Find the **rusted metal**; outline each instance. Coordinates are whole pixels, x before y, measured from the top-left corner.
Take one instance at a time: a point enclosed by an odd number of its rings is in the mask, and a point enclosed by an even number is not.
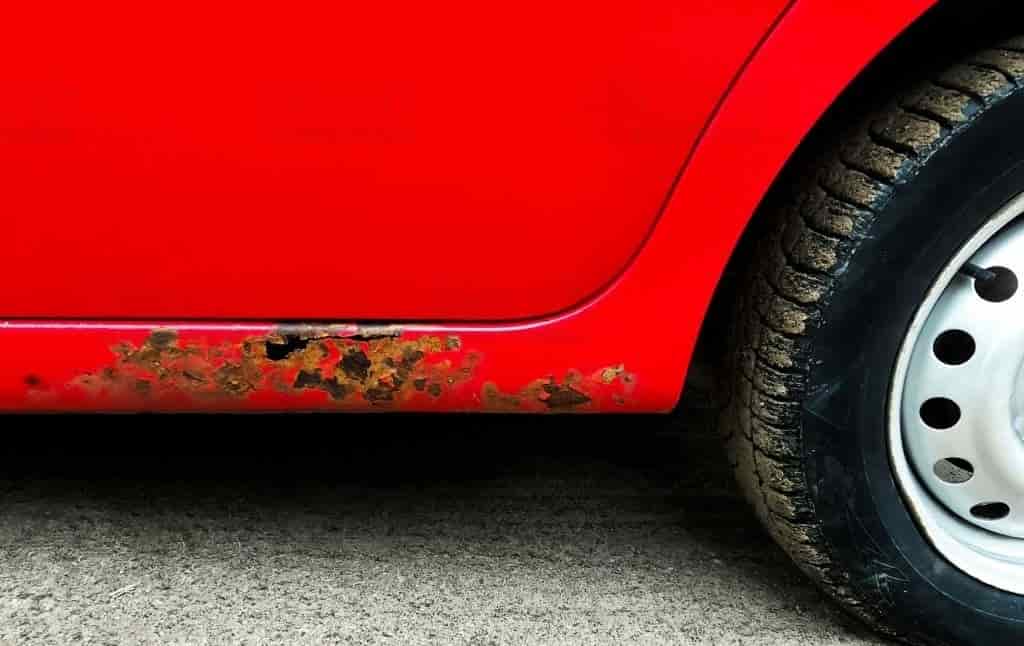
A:
[[[603,368],[586,377],[577,370],[568,370],[562,380],[549,376],[532,382],[514,394],[502,392],[492,381],[483,385],[483,401],[487,409],[508,411],[543,411],[560,412],[586,410],[591,408],[598,392],[612,390],[612,400],[621,407],[632,393],[636,381],[635,376],[625,371],[624,365],[620,365]]]
[[[191,410],[390,410],[427,411],[568,412],[631,411],[643,405],[635,399],[636,376],[619,363],[588,371],[569,369],[532,378],[523,371],[524,358],[542,365],[544,352],[531,358],[521,352],[485,352],[492,337],[474,332],[427,331],[391,326],[285,324],[274,326],[124,326],[125,330],[93,328],[88,333],[105,345],[77,362],[64,362],[75,369],[66,379],[45,370],[21,372],[16,379],[23,399],[12,403],[19,408],[42,409]]]
[[[471,377],[477,358],[470,352],[457,361],[451,356],[460,345],[456,337],[421,336],[414,339],[402,339],[400,327],[350,327],[283,326],[265,335],[248,336],[238,341],[205,346],[195,343],[181,344],[175,329],[155,329],[140,346],[124,343],[114,347],[114,364],[75,378],[71,385],[89,392],[104,392],[121,397],[149,398],[164,393],[184,393],[200,401],[224,397],[239,398],[256,391],[271,389],[284,394],[317,389],[339,404],[365,402],[373,405],[400,404],[418,392],[434,398],[441,397],[448,388]]]

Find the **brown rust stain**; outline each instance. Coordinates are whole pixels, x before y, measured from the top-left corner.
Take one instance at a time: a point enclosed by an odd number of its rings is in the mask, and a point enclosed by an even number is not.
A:
[[[591,403],[591,397],[571,386],[562,384],[552,383],[542,384],[542,394],[538,397],[549,409],[568,409],[579,406]]]
[[[636,379],[620,364],[603,368],[587,375],[572,369],[559,379],[552,375],[532,381],[515,392],[504,392],[491,381],[478,386],[479,352],[464,352],[462,340],[457,336],[425,335],[413,338],[403,337],[400,328],[389,326],[281,326],[267,333],[214,344],[196,341],[183,344],[176,329],[155,329],[139,344],[124,342],[113,347],[114,363],[76,378],[69,385],[93,394],[144,400],[182,396],[199,401],[222,399],[241,400],[254,393],[267,390],[296,395],[318,391],[340,407],[399,407],[412,398],[436,400],[461,387],[479,387],[481,408],[488,410],[556,412],[593,409],[596,405],[625,405]],[[42,387],[31,374],[24,379],[29,389]]]
[[[635,385],[635,375],[626,372],[624,364],[602,368],[589,376],[575,370],[569,370],[561,380],[552,375],[532,382],[516,393],[502,392],[492,381],[483,385],[483,402],[487,409],[503,411],[549,411],[554,412],[592,409],[595,401],[602,393],[609,392],[611,400],[620,407],[625,404]]]
[[[471,380],[478,358],[471,352],[458,364],[459,337],[422,336],[414,339],[401,339],[401,329],[391,326],[323,326],[283,326],[267,334],[214,345],[182,344],[175,329],[154,329],[141,344],[121,343],[113,348],[114,364],[73,379],[71,385],[95,394],[103,393],[147,399],[156,395],[181,393],[194,398],[241,398],[267,387],[287,394],[320,390],[335,402],[357,404],[361,401],[377,406],[400,404],[414,394],[438,399],[454,386]],[[26,377],[27,386],[35,385]]]
[[[247,376],[246,371],[241,364],[231,363],[226,363],[217,369],[213,376],[214,382],[222,392],[234,395],[242,395],[256,388],[252,380]]]

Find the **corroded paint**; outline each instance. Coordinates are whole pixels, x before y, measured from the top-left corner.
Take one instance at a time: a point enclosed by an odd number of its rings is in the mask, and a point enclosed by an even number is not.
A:
[[[623,364],[600,369],[587,376],[576,370],[569,370],[561,380],[552,375],[533,381],[515,393],[502,392],[493,382],[486,382],[483,386],[483,401],[486,408],[507,411],[548,411],[555,412],[591,409],[598,393],[611,390],[612,400],[618,405],[624,405],[635,387],[636,376],[626,371]]]
[[[478,359],[474,353],[456,354],[460,344],[456,337],[420,336],[414,339],[402,339],[398,327],[282,327],[264,335],[249,335],[238,341],[207,345],[192,342],[182,344],[175,329],[154,329],[141,345],[122,343],[113,348],[115,359],[113,364],[75,378],[71,385],[92,393],[105,393],[123,397],[151,398],[166,394],[185,394],[200,401],[219,398],[240,398],[269,388],[282,393],[321,391],[340,405],[365,403],[372,405],[399,404],[417,394],[434,398],[441,397],[447,389],[470,378]]]
[[[142,340],[120,342],[111,347],[112,362],[79,374],[62,387],[87,397],[143,409],[160,408],[161,403],[186,401],[198,408],[246,408],[250,400],[272,394],[289,398],[302,398],[315,408],[346,409],[466,409],[533,412],[583,412],[597,409],[595,402],[610,402],[624,407],[632,393],[636,378],[620,364],[599,369],[589,374],[570,369],[560,378],[546,376],[504,391],[481,371],[484,357],[456,334],[412,334],[394,326],[338,326],[280,326],[255,333],[239,334],[211,342],[204,336],[184,335],[172,327],[154,328]],[[36,402],[55,396],[55,391],[33,375],[26,375],[23,382]]]

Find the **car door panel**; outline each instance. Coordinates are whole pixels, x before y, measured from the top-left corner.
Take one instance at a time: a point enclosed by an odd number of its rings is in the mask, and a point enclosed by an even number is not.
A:
[[[621,272],[647,236],[694,141],[734,74],[783,6],[783,0],[700,0],[596,3],[526,1],[512,5],[483,3],[306,3],[283,10],[228,3],[179,2],[172,8],[113,2],[84,4],[12,3],[0,11],[0,85],[0,183],[8,240],[0,271],[32,280],[6,281],[0,316],[72,318],[519,320],[565,310],[594,294]]]

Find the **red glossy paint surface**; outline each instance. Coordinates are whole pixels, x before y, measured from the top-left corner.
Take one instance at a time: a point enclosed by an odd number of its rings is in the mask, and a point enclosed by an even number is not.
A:
[[[387,3],[342,3],[317,0],[293,6],[184,2],[167,7],[142,3],[6,3],[0,13],[0,204],[7,222],[0,274],[32,276],[5,284],[0,316],[81,318],[298,319],[512,319],[544,315],[573,306],[603,287],[624,267],[650,228],[691,145],[736,70],[784,4],[784,0],[656,0],[651,2]]]
[[[471,352],[477,355],[473,378],[454,382],[451,389],[435,400],[416,392],[401,404],[384,405],[383,409],[434,410],[486,410],[485,384],[490,383],[503,393],[529,392],[531,382],[564,383],[570,374],[592,380],[621,365],[632,376],[628,393],[621,381],[595,385],[593,400],[575,411],[662,411],[673,407],[680,393],[694,342],[721,271],[737,239],[775,175],[809,129],[851,79],[895,36],[934,3],[930,0],[862,0],[856,3],[837,3],[826,0],[799,0],[760,48],[705,131],[671,201],[639,256],[611,287],[581,307],[560,316],[518,325],[481,324],[474,326],[443,324],[408,328],[401,338],[413,341],[424,335],[460,337],[458,350],[425,359],[463,365]],[[178,328],[181,342],[207,349],[210,364],[236,356],[217,348],[236,347],[249,334],[266,334],[269,326],[199,326],[161,322],[125,326],[115,322],[79,325],[11,321],[0,325],[0,409],[57,409],[286,409],[337,406],[321,391],[288,394],[271,389],[238,397],[200,400],[179,393],[159,391],[153,400],[133,395],[100,395],[85,393],[74,385],[84,375],[97,375],[116,362],[118,343],[138,347],[157,324]],[[78,268],[55,261],[52,270],[73,273]],[[231,285],[226,274],[211,274],[206,280]],[[158,259],[173,252],[150,242]],[[374,409],[381,407],[357,400],[353,406]]]

